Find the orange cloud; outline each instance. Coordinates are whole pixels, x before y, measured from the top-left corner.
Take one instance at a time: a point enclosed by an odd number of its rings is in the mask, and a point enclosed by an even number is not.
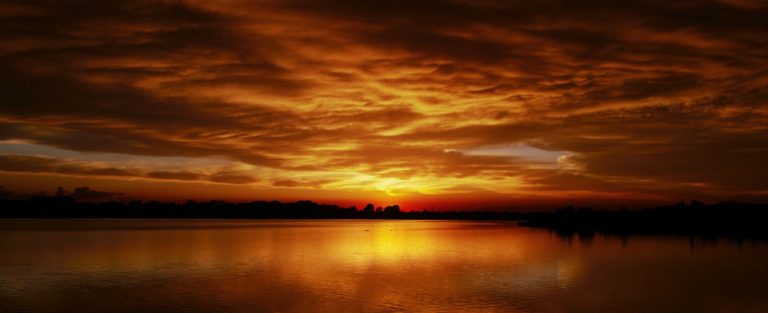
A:
[[[270,195],[263,190],[315,189],[344,202],[352,192],[376,195],[385,201],[408,201],[427,207],[438,198],[498,204],[558,198],[679,200],[693,196],[718,200],[761,199],[768,193],[768,128],[768,34],[763,24],[768,8],[753,1],[705,1],[682,4],[636,2],[584,4],[553,0],[532,5],[519,1],[390,1],[378,3],[339,1],[253,1],[125,2],[117,4],[11,1],[0,7],[3,41],[0,45],[0,140],[48,149],[18,152],[0,144],[1,171],[151,182],[222,183],[248,185],[239,194]],[[196,160],[182,167],[166,161],[166,157]],[[530,158],[531,154],[552,155],[552,160]],[[499,146],[523,148],[492,150]]]

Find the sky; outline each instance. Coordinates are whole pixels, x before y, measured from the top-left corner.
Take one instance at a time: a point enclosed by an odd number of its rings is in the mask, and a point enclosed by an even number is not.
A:
[[[768,201],[768,2],[749,0],[691,1],[419,1],[343,1],[339,0],[261,1],[12,1],[0,0],[0,186],[19,194],[87,186],[108,195],[140,199],[309,200],[342,204],[400,204],[405,210],[535,207],[572,203],[598,206],[639,205],[697,199],[705,201]]]

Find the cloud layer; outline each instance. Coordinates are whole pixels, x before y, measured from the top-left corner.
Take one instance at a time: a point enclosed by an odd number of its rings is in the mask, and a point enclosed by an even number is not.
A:
[[[87,160],[58,160],[53,156],[4,153],[1,171],[232,183],[277,188],[319,188],[331,191],[378,190],[391,196],[490,193],[502,198],[563,196],[670,200],[694,196],[715,199],[748,199],[768,197],[768,6],[763,1],[590,1],[541,1],[533,5],[524,1],[245,1],[120,1],[101,4],[90,1],[1,1],[0,12],[0,139],[74,151],[154,158],[175,157],[221,160],[231,163],[229,167],[170,169],[150,162],[128,166],[116,160],[105,160],[118,167],[102,167]],[[536,155],[560,155],[555,162]]]

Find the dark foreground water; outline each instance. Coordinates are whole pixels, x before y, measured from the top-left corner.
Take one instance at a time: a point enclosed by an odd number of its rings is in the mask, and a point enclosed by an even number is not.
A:
[[[276,221],[112,220],[0,220],[0,312],[387,312],[392,311],[471,312],[768,312],[768,244],[756,242],[703,241],[686,237],[618,237],[562,238],[543,230],[524,228],[502,223],[428,221]]]

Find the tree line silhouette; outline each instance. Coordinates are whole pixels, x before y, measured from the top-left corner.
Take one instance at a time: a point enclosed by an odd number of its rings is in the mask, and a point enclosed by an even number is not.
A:
[[[739,238],[757,238],[768,239],[768,204],[754,204],[734,202],[723,202],[707,204],[694,200],[689,203],[681,202],[677,204],[637,210],[593,210],[589,208],[577,208],[570,206],[547,213],[527,213],[520,225],[535,227],[545,227],[559,234],[568,236],[577,234],[586,238],[597,232],[605,234],[621,235],[638,234],[697,235],[708,236],[723,236]]]
[[[72,195],[96,195],[93,190],[82,189],[70,195],[60,192],[53,196],[37,194],[25,199],[5,197],[0,192],[0,218],[171,218],[194,219],[414,219],[459,220],[516,221],[521,225],[546,228],[563,235],[592,236],[595,232],[618,235],[639,234],[690,234],[758,238],[768,239],[768,205],[731,202],[707,204],[698,201],[638,210],[595,210],[570,206],[550,212],[443,211],[402,211],[398,205],[379,207],[369,204],[361,209],[328,204],[320,204],[310,201],[285,202],[273,201],[232,202],[218,201],[187,201],[183,203],[152,201],[117,201],[95,202],[81,201]]]
[[[425,219],[506,220],[513,219],[510,213],[475,211],[421,211],[403,212],[398,204],[379,208],[370,203],[360,210],[356,206],[346,207],[330,204],[321,204],[310,201],[285,202],[275,201],[229,202],[215,200],[201,202],[190,200],[183,203],[152,201],[121,201],[89,202],[79,201],[70,196],[58,196],[36,195],[26,199],[0,199],[0,218],[162,218],[217,219]]]

